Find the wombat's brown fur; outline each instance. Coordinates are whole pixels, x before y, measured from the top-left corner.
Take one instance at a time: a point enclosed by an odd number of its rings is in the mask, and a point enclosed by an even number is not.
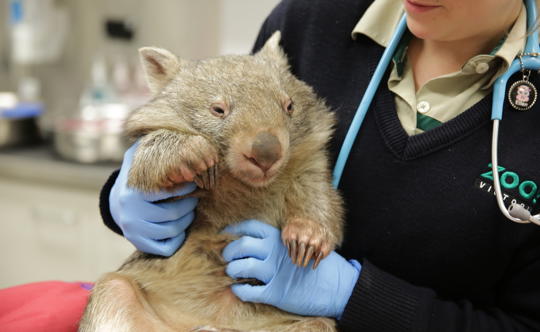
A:
[[[127,134],[140,140],[129,178],[129,185],[145,191],[172,188],[186,181],[196,181],[203,194],[196,211],[197,216],[181,249],[169,258],[156,258],[136,251],[117,272],[106,274],[95,286],[79,331],[336,331],[333,319],[292,315],[267,305],[241,302],[229,289],[235,281],[226,275],[221,252],[233,237],[219,233],[225,226],[247,219],[257,219],[282,229],[282,237],[295,263],[305,265],[313,258],[316,264],[342,240],[342,201],[332,186],[326,147],[332,132],[334,116],[308,86],[290,74],[285,56],[278,45],[280,36],[277,32],[269,40],[261,51],[254,55],[226,56],[193,62],[179,59],[165,50],[150,48],[140,49],[154,99],[134,113],[127,123]]]

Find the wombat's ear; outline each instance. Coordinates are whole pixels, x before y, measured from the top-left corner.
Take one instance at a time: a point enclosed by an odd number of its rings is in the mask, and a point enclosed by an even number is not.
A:
[[[153,47],[144,47],[139,49],[139,53],[149,87],[151,91],[154,95],[162,89],[175,75],[180,67],[180,61],[174,54],[164,49]]]
[[[279,65],[288,66],[287,58],[285,54],[279,44],[281,39],[281,32],[278,30],[273,33],[271,37],[267,40],[262,48],[257,54],[265,56],[278,63]]]

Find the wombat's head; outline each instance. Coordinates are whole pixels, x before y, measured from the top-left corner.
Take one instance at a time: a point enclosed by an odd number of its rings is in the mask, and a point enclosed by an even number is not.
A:
[[[259,52],[253,55],[224,56],[197,61],[180,59],[166,50],[155,48],[142,48],[140,53],[146,72],[149,85],[155,97],[152,102],[173,110],[179,121],[186,123],[196,132],[204,136],[218,148],[220,157],[220,167],[226,167],[234,177],[249,185],[257,187],[266,185],[271,182],[287,163],[294,149],[295,141],[301,140],[306,133],[305,127],[310,127],[309,118],[317,117],[310,109],[318,102],[311,88],[294,77],[289,71],[286,57],[279,45],[280,33],[276,32]],[[169,123],[176,121],[169,117]]]

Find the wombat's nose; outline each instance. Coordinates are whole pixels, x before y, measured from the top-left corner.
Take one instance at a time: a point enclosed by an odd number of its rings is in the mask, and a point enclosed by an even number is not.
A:
[[[257,134],[254,140],[252,145],[251,156],[248,157],[248,160],[265,172],[273,166],[281,157],[281,146],[279,141],[277,137],[270,133],[265,131]]]

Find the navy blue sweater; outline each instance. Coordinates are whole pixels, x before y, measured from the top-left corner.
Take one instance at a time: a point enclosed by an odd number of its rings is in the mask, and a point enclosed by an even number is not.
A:
[[[540,331],[540,226],[513,223],[502,216],[494,198],[490,168],[491,121],[491,95],[449,122],[419,135],[408,136],[399,123],[392,94],[387,88],[385,77],[367,115],[347,163],[340,186],[348,210],[345,240],[339,251],[343,256],[360,260],[363,266],[360,277],[339,324],[341,331],[385,332],[409,331],[430,332],[463,332]],[[366,37],[351,38],[351,31],[372,0],[285,0],[278,5],[264,23],[254,49],[259,49],[274,30],[281,30],[283,47],[289,58],[293,73],[313,87],[338,115],[339,123],[331,147],[335,159],[357,106],[384,49]],[[506,104],[500,131],[499,160],[506,204],[515,199],[537,213],[540,199],[540,102],[531,110],[524,112],[514,111]],[[102,191],[101,207],[105,223],[118,232],[109,212],[108,195],[115,177],[114,173]],[[530,79],[539,86],[534,73]]]

